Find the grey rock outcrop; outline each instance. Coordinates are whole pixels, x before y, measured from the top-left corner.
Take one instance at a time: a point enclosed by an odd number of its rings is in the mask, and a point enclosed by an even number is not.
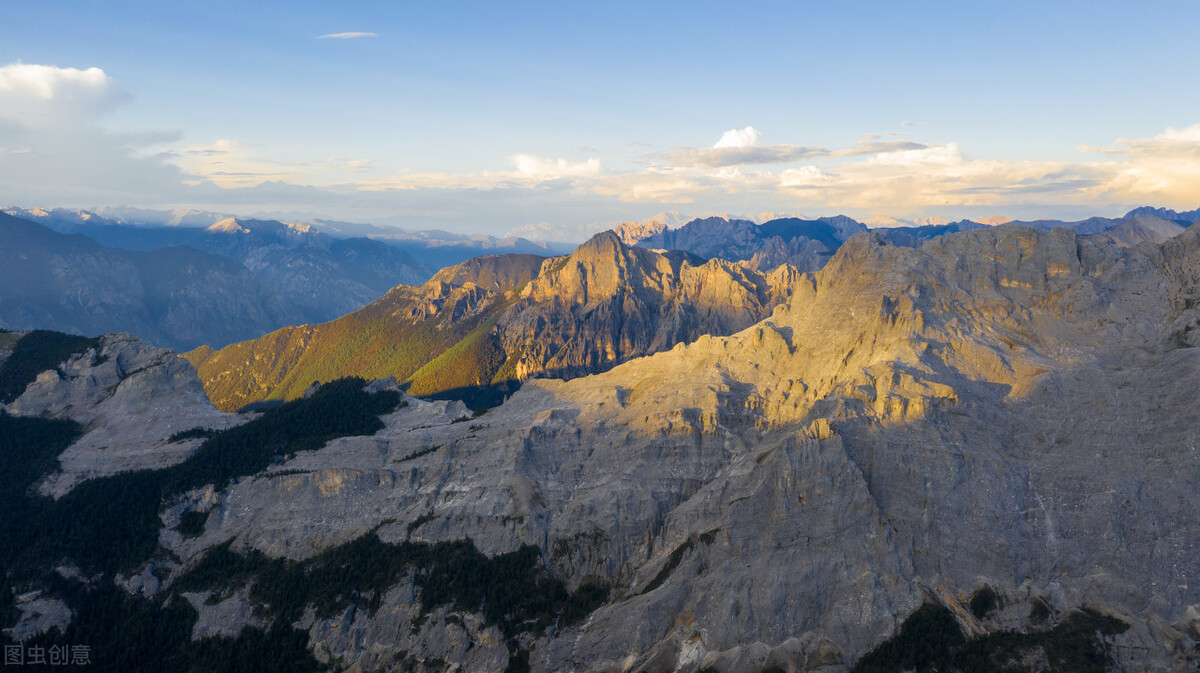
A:
[[[168,441],[173,434],[196,427],[222,429],[249,419],[217,411],[207,399],[191,365],[168,350],[154,347],[126,333],[102,336],[98,348],[89,349],[55,368],[42,372],[6,410],[16,415],[67,417],[83,426],[84,434],[58,457],[60,468],[39,486],[40,493],[58,498],[82,480],[124,472],[168,466],[182,461],[196,449],[201,440]]]

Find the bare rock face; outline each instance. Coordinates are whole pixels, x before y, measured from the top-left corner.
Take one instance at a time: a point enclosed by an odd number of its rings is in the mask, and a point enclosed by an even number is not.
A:
[[[1159,244],[1183,232],[1185,227],[1174,221],[1162,219],[1150,214],[1146,214],[1128,218],[1120,224],[1092,236],[1111,244],[1129,247],[1144,242]]]
[[[517,354],[516,370],[520,378],[535,376],[571,377],[599,371],[634,357],[668,349],[678,343],[691,341],[703,334],[729,334],[757,321],[787,296],[793,275],[784,269],[770,277],[720,259],[704,262],[680,253],[664,255],[624,245],[613,232],[604,232],[592,238],[564,260],[549,260],[544,271],[521,291],[520,299],[500,321],[500,337],[507,353]]]
[[[926,601],[947,607],[964,632],[979,635],[1015,628],[1048,629],[1082,605],[1125,621],[1130,628],[1108,642],[1116,668],[1194,672],[1200,627],[1200,530],[1200,441],[1194,397],[1200,386],[1200,229],[1127,249],[1068,231],[1004,226],[944,236],[916,248],[889,245],[872,233],[851,237],[820,272],[789,279],[791,294],[765,318],[727,337],[707,336],[570,381],[532,380],[495,410],[469,420],[460,404],[416,400],[383,418],[386,428],[373,436],[340,438],[217,491],[195,494],[212,513],[198,538],[164,532],[160,540],[186,567],[213,545],[225,543],[300,559],[372,531],[389,542],[471,540],[488,556],[537,544],[546,566],[571,587],[599,577],[612,589],[608,601],[576,625],[542,629],[520,641],[533,671],[758,671],[770,665],[789,670],[845,671]],[[468,670],[503,670],[509,658],[494,626],[444,608],[417,625],[417,591],[407,579],[389,589],[373,615],[351,606],[337,619],[302,619],[314,652],[360,670],[387,670],[386,653],[403,650],[416,661],[440,659]],[[570,310],[600,310],[616,297],[651,308],[668,305],[688,273],[730,274],[722,265],[690,267],[601,238],[587,251],[525,286]],[[970,596],[984,586],[995,592],[998,609],[981,617],[971,613]]]
[[[55,369],[44,371],[7,410],[16,415],[68,417],[84,427],[84,435],[60,455],[60,470],[39,486],[41,494],[59,497],[82,480],[128,471],[164,467],[184,460],[201,442],[197,439],[170,443],[171,434],[198,427],[221,429],[248,420],[217,411],[207,399],[191,365],[171,351],[155,347],[125,333],[101,337],[100,346],[75,356]]]
[[[647,222],[624,222],[613,230],[624,244],[632,246],[642,241],[660,234],[668,228],[668,222],[653,219]]]

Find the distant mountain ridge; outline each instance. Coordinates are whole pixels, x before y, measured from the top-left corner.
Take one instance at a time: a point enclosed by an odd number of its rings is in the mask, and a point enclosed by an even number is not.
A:
[[[715,258],[745,262],[747,266],[760,270],[768,270],[787,263],[804,272],[820,268],[841,243],[856,233],[866,232],[866,227],[848,217],[836,216],[814,220],[794,218],[780,218],[758,224],[750,220],[711,217],[693,220],[676,229],[661,228],[656,231],[649,229],[622,228],[618,234],[623,240],[644,248],[686,251],[704,258]]]
[[[304,312],[284,301],[277,291],[235,260],[183,247],[169,247],[151,251],[135,251],[107,248],[80,234],[60,234],[38,224],[0,213],[0,325],[12,329],[46,328],[90,335],[114,332],[132,332],[152,342],[183,349],[203,343],[234,341],[258,335],[276,326],[302,320]]]
[[[1181,212],[1166,208],[1147,206],[1143,206],[1129,211],[1124,217],[1129,218],[1136,217],[1142,215],[1153,215],[1162,219],[1176,222],[1185,227],[1189,226],[1200,220],[1200,208],[1190,211]]]
[[[1141,214],[1127,217],[1124,221],[1115,226],[1098,233],[1089,235],[1088,238],[1104,242],[1121,247],[1130,247],[1145,242],[1160,244],[1184,232],[1187,228],[1176,221],[1164,219],[1152,214]]]
[[[0,310],[0,324],[17,329],[53,329],[91,335],[126,331],[157,344],[183,351],[204,343],[220,345],[255,337],[289,324],[314,323],[342,316],[377,299],[398,283],[424,281],[430,271],[402,250],[368,239],[335,239],[304,226],[271,221],[223,219],[204,229],[187,227],[147,229],[96,223],[92,217],[77,217],[77,227],[103,241],[81,233],[61,234],[34,222],[4,214],[6,251],[15,257],[6,271],[11,274]]]
[[[37,222],[62,233],[82,233],[108,246],[144,250],[175,245],[183,245],[205,249],[203,230],[231,219],[241,222],[273,222],[308,233],[314,238],[327,236],[333,239],[380,241],[421,261],[414,265],[424,276],[396,282],[422,282],[436,269],[459,263],[477,255],[519,253],[550,255],[565,252],[560,246],[538,243],[519,237],[496,237],[484,234],[457,234],[433,229],[413,231],[369,224],[311,218],[285,222],[272,218],[237,217],[225,214],[193,210],[156,210],[122,207],[106,207],[93,210],[7,207],[2,210],[8,214]]]
[[[768,270],[786,262],[803,271],[819,270],[845,240],[873,225],[871,230],[892,244],[914,247],[939,236],[1007,224],[1028,227],[1042,232],[1064,227],[1082,235],[1098,234],[1141,216],[1149,216],[1189,226],[1184,220],[1194,214],[1200,217],[1200,211],[1181,213],[1166,209],[1140,208],[1121,218],[1094,217],[1079,221],[1047,220],[1021,221],[998,215],[980,219],[952,222],[945,218],[933,216],[904,220],[888,217],[873,217],[862,223],[843,215],[812,219],[780,218],[758,223],[751,220],[720,217],[696,218],[676,228],[659,221],[627,222],[613,230],[627,244],[658,250],[683,250],[704,258],[719,258],[740,262],[755,269]],[[1158,234],[1125,232],[1116,235],[1139,240],[1156,240],[1170,228],[1157,227]]]

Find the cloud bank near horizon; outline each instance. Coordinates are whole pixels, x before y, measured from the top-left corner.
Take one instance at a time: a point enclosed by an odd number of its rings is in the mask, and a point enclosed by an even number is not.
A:
[[[637,219],[638,214],[663,210],[845,212],[856,216],[930,214],[955,215],[987,209],[998,212],[1077,212],[1139,204],[1195,209],[1200,193],[1200,123],[1180,129],[1168,128],[1150,138],[1098,139],[1101,145],[1062,149],[1083,153],[1085,159],[1018,160],[975,157],[953,140],[907,137],[909,125],[885,135],[870,134],[844,147],[766,143],[767,135],[752,125],[714,133],[710,144],[649,154],[630,154],[616,161],[591,157],[548,157],[514,148],[506,165],[465,172],[389,172],[382,167],[391,157],[334,157],[290,158],[251,139],[212,138],[197,142],[176,131],[119,134],[103,128],[104,118],[134,98],[100,68],[81,69],[19,63],[0,67],[0,182],[27,205],[91,206],[110,204],[201,207],[217,210],[288,210],[337,219],[368,219],[395,224],[505,230],[534,222],[558,222],[567,227],[605,220]]]

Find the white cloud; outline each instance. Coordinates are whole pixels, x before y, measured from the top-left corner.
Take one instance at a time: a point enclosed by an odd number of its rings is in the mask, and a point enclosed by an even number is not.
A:
[[[723,168],[744,165],[784,164],[824,157],[844,157],[926,149],[926,145],[910,141],[898,140],[879,140],[877,135],[871,135],[847,148],[832,150],[821,147],[784,144],[776,145],[758,145],[761,135],[753,126],[744,129],[727,131],[713,148],[678,148],[662,157],[675,167],[712,168]]]
[[[547,159],[525,154],[516,154],[511,159],[518,173],[526,176],[545,178],[595,176],[600,174],[603,168],[598,158],[590,158],[582,162],[571,162],[563,158],[553,159]]]
[[[748,147],[756,145],[761,137],[761,133],[752,126],[748,126],[743,129],[734,129],[726,131],[721,137],[713,146],[714,149],[729,148],[737,148]]]
[[[902,167],[916,167],[934,165],[942,166],[960,164],[964,162],[963,157],[956,143],[952,142],[944,145],[934,146],[921,146],[877,153],[866,160],[872,164]]]
[[[102,69],[94,67],[83,70],[43,65],[17,63],[0,67],[0,119],[30,128],[48,128],[65,125],[76,125],[91,122],[130,98]]]
[[[1104,165],[1041,161],[1000,161],[965,157],[955,143],[881,153],[859,160],[840,163],[830,172],[813,165],[780,173],[779,189],[827,207],[898,212],[916,212],[928,209],[977,206],[1090,204],[1094,208],[1111,199],[1101,199],[1097,191],[1116,167]]]
[[[368,37],[375,37],[379,34],[372,32],[340,32],[338,33],[331,33],[318,36],[317,39],[354,39]]]
[[[1185,143],[1193,147],[1200,145],[1200,123],[1179,131],[1173,128],[1169,128],[1162,134],[1156,137],[1156,139],[1165,141]]]
[[[67,205],[85,203],[96,205],[179,196],[182,187],[180,170],[156,156],[146,156],[160,143],[178,141],[178,134],[151,132],[135,134],[113,134],[96,125],[103,116],[131,97],[100,68],[81,69],[18,63],[0,67],[0,182],[8,192],[36,204]]]
[[[782,188],[811,188],[825,186],[832,184],[834,179],[817,166],[808,165],[797,168],[782,171],[779,176],[779,183]]]

